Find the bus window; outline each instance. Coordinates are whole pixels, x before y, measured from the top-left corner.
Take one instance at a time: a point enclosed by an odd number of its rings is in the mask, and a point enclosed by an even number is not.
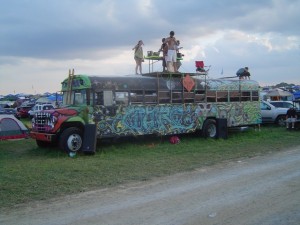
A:
[[[259,100],[259,96],[258,91],[252,91],[252,101],[258,101]]]
[[[207,102],[216,102],[216,91],[207,91]]]
[[[244,91],[242,92],[241,101],[250,101],[251,99],[251,95],[250,91]]]
[[[63,91],[63,100],[62,104],[64,105],[71,104],[69,102],[70,98],[69,100],[70,95],[69,97],[69,92],[65,91],[64,93]]]
[[[113,92],[111,91],[103,91],[103,100],[104,106],[110,106],[114,105],[114,103]]]
[[[130,100],[131,104],[143,104],[143,90],[131,90],[130,93]]]
[[[126,105],[127,107],[128,103],[128,92],[120,91],[116,91],[115,94],[115,101],[117,105]]]
[[[159,91],[159,103],[170,103],[170,91]]]
[[[240,92],[238,91],[230,91],[229,93],[230,97],[229,95],[230,102],[239,102],[240,100]]]
[[[172,94],[172,103],[182,103],[182,92],[180,91],[173,91]]]
[[[217,94],[217,102],[228,102],[228,92],[226,91],[218,91]]]
[[[104,100],[103,91],[95,93],[95,104],[98,105],[104,105]]]
[[[184,92],[184,103],[193,103],[194,102],[194,98],[195,96],[194,92]]]
[[[79,105],[86,104],[86,90],[82,90],[78,91],[75,91],[74,94],[74,103],[75,105]]]
[[[144,100],[145,104],[156,104],[157,102],[157,95],[156,91],[152,90],[147,90],[146,92],[145,90]]]
[[[200,102],[204,102],[205,100],[205,91],[203,90],[196,90],[195,93],[195,101],[196,103]]]

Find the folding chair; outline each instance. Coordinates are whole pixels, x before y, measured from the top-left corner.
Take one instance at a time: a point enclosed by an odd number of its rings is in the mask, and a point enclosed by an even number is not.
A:
[[[206,72],[204,68],[204,62],[202,61],[195,61],[196,71],[197,72]]]

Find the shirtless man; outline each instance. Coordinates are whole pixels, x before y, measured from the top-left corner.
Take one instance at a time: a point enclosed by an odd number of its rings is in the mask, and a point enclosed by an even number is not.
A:
[[[172,63],[174,70],[174,72],[178,72],[176,62],[177,64],[177,55],[176,48],[177,42],[175,37],[174,36],[174,31],[171,31],[170,33],[170,37],[169,37],[165,39],[165,44],[166,42],[168,46],[167,61],[167,68],[170,68],[170,64]]]

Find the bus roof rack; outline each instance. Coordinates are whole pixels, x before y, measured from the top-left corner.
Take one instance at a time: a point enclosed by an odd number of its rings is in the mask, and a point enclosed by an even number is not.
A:
[[[153,73],[148,73],[142,74],[142,76],[159,77],[181,77],[186,75],[195,76],[204,76],[202,75],[206,76],[208,74],[206,73],[190,73],[184,72],[186,73],[176,72],[151,72]]]

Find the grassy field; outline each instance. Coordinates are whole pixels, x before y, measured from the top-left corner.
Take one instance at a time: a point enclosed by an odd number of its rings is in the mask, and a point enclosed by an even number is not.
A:
[[[167,137],[128,138],[117,142],[98,143],[96,155],[90,156],[78,154],[73,158],[55,148],[42,149],[37,147],[34,140],[30,139],[14,141],[0,141],[0,208],[9,208],[21,203],[25,203],[36,200],[41,200],[59,196],[123,184],[127,182],[148,180],[154,177],[164,176],[183,171],[188,171],[222,162],[261,155],[283,150],[300,145],[299,131],[287,131],[281,127],[265,126],[258,131],[251,129],[244,131],[233,131],[229,133],[228,139],[205,139],[195,134],[180,136],[181,143],[176,145],[169,144]]]

